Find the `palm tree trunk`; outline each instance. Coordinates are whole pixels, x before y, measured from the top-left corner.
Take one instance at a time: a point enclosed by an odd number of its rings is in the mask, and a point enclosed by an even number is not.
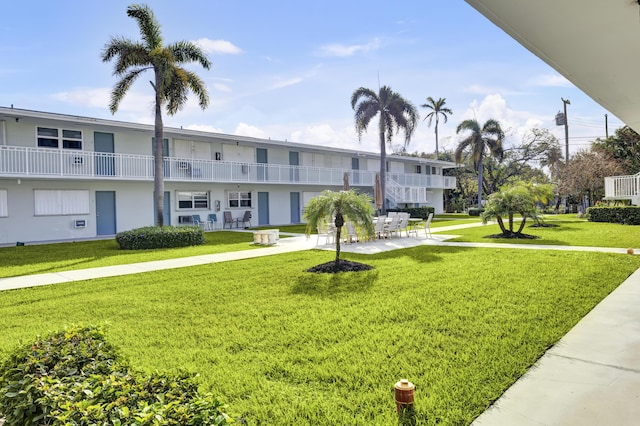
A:
[[[503,220],[501,216],[497,216],[496,218],[502,233],[504,235],[507,233],[505,228],[504,225]]]
[[[341,230],[344,224],[344,218],[339,212],[336,216],[334,223],[336,227],[336,255],[334,269],[335,272],[339,271],[340,267],[340,250]]]
[[[519,228],[517,232],[519,234],[521,233],[525,226],[526,221],[526,217],[524,215],[523,218],[520,224]]]
[[[436,141],[435,148],[435,159],[437,160],[439,159],[438,140],[438,116],[436,112],[435,123],[435,143]]]
[[[379,129],[380,145],[380,182],[382,198],[382,206],[380,214],[385,216],[386,212],[386,151],[384,111],[380,111]]]
[[[481,155],[478,164],[478,208],[482,208],[482,202],[483,182],[483,159]]]
[[[508,215],[509,227],[509,232],[512,233],[513,233],[513,213],[510,212]]]
[[[164,224],[163,220],[164,216],[164,169],[163,146],[163,125],[161,109],[162,107],[162,102],[160,89],[161,85],[159,74],[156,72],[155,91],[155,137],[153,149],[154,157],[154,186],[156,217],[156,226],[162,227]]]

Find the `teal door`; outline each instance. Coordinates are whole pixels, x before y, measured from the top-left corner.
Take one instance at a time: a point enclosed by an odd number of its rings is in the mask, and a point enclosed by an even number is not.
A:
[[[95,195],[96,205],[96,215],[97,235],[111,235],[116,234],[116,216],[115,195],[115,191],[96,191]]]
[[[267,149],[261,148],[256,148],[256,159],[258,164],[257,167],[257,180],[262,181],[268,180],[268,175],[267,168],[266,164],[268,163],[267,153]]]
[[[300,223],[300,192],[290,192],[290,197],[291,222],[293,224]]]
[[[114,145],[114,136],[112,133],[94,132],[94,151],[96,152],[95,163],[95,174],[99,176],[115,176]]]
[[[355,158],[352,158],[352,170],[354,170],[353,175],[353,184],[356,185],[360,183],[360,172],[355,171],[360,169],[359,168],[359,158]]]
[[[295,166],[299,166],[299,152],[290,151],[289,154],[289,164],[290,166],[294,166],[290,170],[290,181],[293,182],[298,182],[299,180],[299,168]]]
[[[269,192],[258,192],[258,225],[269,225]]]

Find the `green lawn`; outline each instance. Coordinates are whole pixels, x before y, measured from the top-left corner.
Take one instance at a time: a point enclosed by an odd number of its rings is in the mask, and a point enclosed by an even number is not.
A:
[[[501,233],[499,225],[489,225],[478,227],[461,229],[447,232],[461,237],[447,241],[465,242],[511,243],[528,244],[558,245],[633,248],[640,248],[640,227],[627,225],[591,222],[566,215],[545,217],[545,223],[557,225],[557,227],[541,228],[531,227],[534,221],[528,220],[523,233],[538,236],[538,239],[503,239],[485,238],[486,236]],[[437,233],[437,228],[431,230]],[[514,227],[519,226],[517,222]]]
[[[155,250],[120,250],[114,239],[90,241],[6,247],[0,249],[0,278],[16,276],[97,267],[117,265],[149,261],[160,260],[250,249],[256,247],[250,244],[253,240],[252,234],[226,231],[205,233],[205,245],[189,247]]]
[[[333,252],[310,251],[142,274],[2,292],[0,298],[0,358],[14,346],[30,342],[35,336],[73,324],[107,324],[107,336],[135,366],[146,371],[184,369],[200,373],[202,390],[211,390],[229,404],[229,412],[253,425],[395,425],[392,386],[403,377],[415,383],[418,424],[458,425],[470,423],[542,354],[640,265],[640,257],[597,253],[471,249],[448,247],[418,247],[370,256],[345,254],[346,258],[376,266],[371,271],[330,276],[305,273],[304,269],[333,259]]]

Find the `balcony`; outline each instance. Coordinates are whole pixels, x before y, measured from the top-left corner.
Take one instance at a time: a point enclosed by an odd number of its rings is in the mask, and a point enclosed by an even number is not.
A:
[[[631,200],[631,204],[638,205],[640,198],[640,173],[634,175],[623,176],[605,177],[605,199],[610,200]]]
[[[9,177],[22,178],[29,177],[66,179],[127,180],[153,181],[154,173],[153,156],[126,154],[116,154],[86,151],[0,146],[0,177]],[[235,183],[255,183],[342,186],[345,171],[349,176],[349,181],[352,187],[373,187],[376,171],[354,170],[272,164],[246,163],[164,157],[165,181]],[[446,189],[455,188],[455,178],[432,175],[389,173],[388,180],[393,180],[395,186]]]

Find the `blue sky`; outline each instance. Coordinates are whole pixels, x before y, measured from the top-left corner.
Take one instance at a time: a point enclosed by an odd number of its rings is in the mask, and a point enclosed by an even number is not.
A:
[[[161,24],[165,43],[186,39],[199,43],[207,52],[214,66],[209,70],[194,68],[208,86],[211,102],[209,109],[200,112],[193,96],[185,108],[173,117],[165,117],[165,125],[378,152],[378,144],[374,125],[359,143],[354,128],[350,96],[360,85],[376,90],[379,83],[390,87],[415,104],[423,117],[427,111],[420,107],[428,97],[443,98],[454,113],[440,128],[440,147],[453,149],[460,138],[455,134],[455,125],[468,118],[499,120],[509,136],[508,143],[517,143],[528,127],[547,127],[564,142],[564,128],[555,126],[554,116],[562,107],[561,97],[569,99],[570,151],[588,147],[588,141],[605,135],[604,114],[608,112],[461,0],[350,1],[326,0],[321,2],[237,0],[161,1],[148,1]],[[116,80],[112,75],[112,64],[102,63],[99,54],[110,36],[119,35],[139,40],[138,26],[125,12],[130,1],[57,0],[49,2],[26,0],[4,4],[0,23],[0,105],[20,108],[153,124],[151,74],[143,75],[133,87],[113,117],[108,110],[109,93]],[[407,150],[432,152],[435,148],[434,129],[421,122]],[[609,113],[609,134],[623,123]],[[396,136],[395,143],[400,144],[404,137]]]

